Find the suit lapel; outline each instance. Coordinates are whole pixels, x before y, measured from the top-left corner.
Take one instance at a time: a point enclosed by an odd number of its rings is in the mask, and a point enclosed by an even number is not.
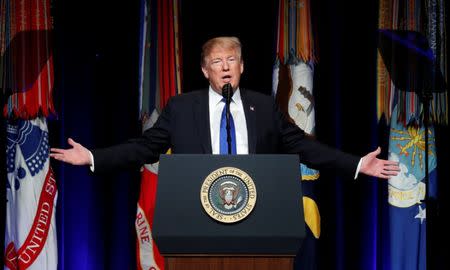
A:
[[[245,90],[241,88],[241,96],[243,104],[244,109],[248,135],[248,150],[249,154],[253,154],[256,153],[256,111],[255,113],[256,108],[255,104],[250,100]]]
[[[196,100],[194,106],[194,120],[199,136],[202,147],[205,154],[212,154],[211,141],[210,129],[209,118],[209,107],[208,94],[208,90],[204,90],[206,91],[201,91]]]

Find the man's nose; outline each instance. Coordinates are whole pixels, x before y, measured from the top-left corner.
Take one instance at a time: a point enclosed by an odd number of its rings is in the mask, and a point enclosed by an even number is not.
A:
[[[222,69],[225,70],[229,70],[229,66],[230,66],[227,60],[226,60],[222,62]]]

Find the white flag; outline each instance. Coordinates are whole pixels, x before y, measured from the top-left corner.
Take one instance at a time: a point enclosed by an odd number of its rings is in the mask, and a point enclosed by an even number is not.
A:
[[[7,129],[7,196],[5,240],[4,269],[19,270],[27,269],[32,270],[57,270],[57,244],[55,214],[57,195],[57,188],[55,179],[50,166],[48,130],[45,118],[37,118],[33,120],[16,120],[8,124]]]

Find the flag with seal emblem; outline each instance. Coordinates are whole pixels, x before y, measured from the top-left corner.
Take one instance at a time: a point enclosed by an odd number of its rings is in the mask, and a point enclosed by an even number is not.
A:
[[[57,268],[57,240],[55,218],[55,213],[57,197],[57,188],[56,181],[50,166],[49,153],[49,141],[46,119],[42,117],[31,120],[18,120],[10,121],[7,126],[7,188],[5,246],[4,263],[6,269],[14,270],[19,269],[53,270]]]
[[[440,91],[438,79],[433,77],[433,87],[429,89],[431,100],[424,103],[422,87],[417,87],[411,78],[421,78],[427,76],[411,76],[416,66],[409,62],[410,70],[406,70],[408,77],[406,86],[389,68],[394,67],[395,55],[383,58],[382,50],[379,49],[377,63],[377,115],[380,121],[389,125],[389,159],[399,162],[400,174],[388,180],[388,210],[383,222],[388,224],[387,234],[382,236],[387,245],[382,248],[388,252],[382,257],[384,266],[392,270],[423,270],[435,263],[434,254],[428,252],[427,244],[436,241],[433,230],[439,228],[431,226],[437,211],[435,203],[438,199],[438,170],[437,137],[435,133],[437,125],[448,125],[448,91]],[[408,34],[406,39],[399,36],[393,36],[393,46],[401,45],[398,55],[407,50],[417,54],[424,55],[435,64],[435,74],[440,74],[447,78],[447,42],[447,31],[445,25],[446,4],[444,0],[409,1],[383,0],[379,2],[379,18],[378,25],[381,31],[396,31]],[[428,107],[429,115],[425,114],[425,107]],[[403,69],[396,74],[403,74]],[[426,130],[424,121],[428,122]]]
[[[46,117],[55,113],[52,97],[54,82],[52,35],[51,0],[0,0],[0,87],[4,92],[0,94],[5,98],[6,104],[1,104],[6,126],[6,203],[6,215],[4,237],[4,269],[15,270],[56,270],[58,262],[57,237],[55,214],[58,191],[56,181],[49,161],[49,136]]]
[[[395,107],[392,115],[390,131],[389,148],[389,160],[393,160],[398,162],[401,170],[399,174],[389,179],[388,191],[389,213],[390,251],[390,265],[392,270],[421,269],[426,269],[426,213],[427,203],[424,201],[427,191],[431,199],[436,196],[437,166],[437,158],[436,154],[434,129],[432,126],[428,131],[428,138],[429,150],[426,154],[424,150],[425,140],[425,129],[413,123],[405,126],[397,119],[397,107]],[[429,172],[428,179],[428,184],[425,180],[425,155],[428,155]]]

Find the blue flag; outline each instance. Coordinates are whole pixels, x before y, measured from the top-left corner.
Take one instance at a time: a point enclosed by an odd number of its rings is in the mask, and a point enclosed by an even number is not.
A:
[[[397,121],[397,108],[395,108],[392,114],[389,143],[389,159],[398,161],[400,166],[401,171],[397,176],[390,179],[388,187],[390,243],[390,261],[388,269],[395,270],[426,270],[426,204],[424,201],[427,191],[430,197],[436,196],[436,168],[437,160],[435,148],[435,139],[434,130],[431,126],[428,130],[428,154],[429,174],[428,183],[426,183],[425,174],[425,130],[423,126],[411,125],[406,126],[402,123]]]

